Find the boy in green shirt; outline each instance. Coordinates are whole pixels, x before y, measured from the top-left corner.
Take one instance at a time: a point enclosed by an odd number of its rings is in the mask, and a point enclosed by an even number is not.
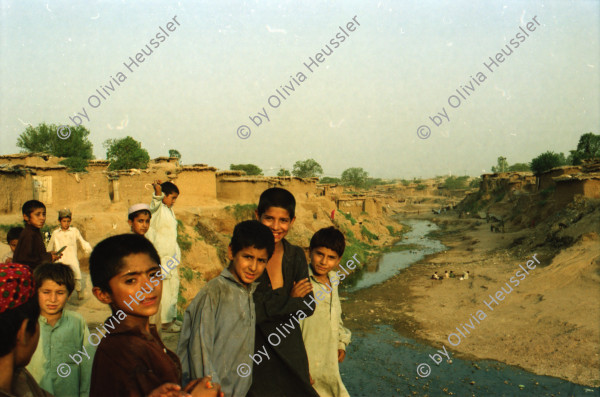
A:
[[[40,330],[40,339],[36,350],[29,364],[26,368],[33,376],[41,388],[56,396],[88,396],[91,376],[91,370],[95,349],[88,341],[90,333],[85,320],[80,314],[64,309],[67,301],[75,286],[74,274],[69,266],[58,263],[46,263],[35,268],[34,275],[40,309],[40,315],[38,319]],[[84,351],[88,355],[78,363],[71,358],[72,352]]]

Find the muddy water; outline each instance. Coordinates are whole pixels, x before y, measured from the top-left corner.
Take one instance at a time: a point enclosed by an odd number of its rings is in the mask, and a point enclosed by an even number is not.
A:
[[[393,252],[382,255],[374,269],[367,268],[362,273],[360,278],[355,285],[346,289],[350,293],[385,281],[396,274],[400,270],[408,267],[412,264],[421,260],[426,256],[443,250],[446,248],[440,241],[427,238],[426,234],[439,228],[432,222],[420,220],[408,220],[402,222],[412,227],[411,231],[405,234],[403,239],[395,245],[418,245],[422,247],[417,250]]]
[[[352,334],[352,343],[348,346],[346,359],[339,367],[345,385],[351,396],[468,396],[600,396],[600,389],[583,386],[552,377],[536,375],[518,368],[494,361],[487,360],[475,361],[458,359],[451,356],[451,363],[445,358],[437,367],[428,356],[436,354],[436,349],[401,336],[394,331],[392,326],[377,326],[374,333]],[[426,377],[419,377],[416,372],[416,367],[422,363],[430,364],[430,374]]]
[[[429,356],[438,353],[435,348],[399,335],[390,325],[375,326],[374,332],[353,331],[352,341],[347,350],[346,360],[339,366],[342,378],[351,396],[538,396],[600,396],[600,389],[582,386],[556,378],[538,375],[496,361],[486,360],[464,360],[451,356],[449,361],[445,356],[440,364],[436,365]],[[401,270],[421,260],[426,256],[446,249],[441,242],[424,237],[428,232],[439,228],[429,221],[415,220],[404,221],[413,228],[399,244],[417,244],[423,248],[416,251],[403,251],[384,254],[373,271],[365,270],[355,285],[345,290],[350,293],[348,298],[352,300],[352,292],[364,288],[374,288]],[[430,366],[429,376],[423,376],[428,372],[426,367],[422,367],[421,377],[417,375],[417,366],[422,363]]]

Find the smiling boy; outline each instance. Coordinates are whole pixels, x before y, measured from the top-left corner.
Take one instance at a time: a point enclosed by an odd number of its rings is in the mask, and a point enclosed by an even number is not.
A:
[[[18,263],[28,265],[33,270],[42,263],[47,262],[53,262],[60,258],[62,255],[55,252],[47,252],[40,229],[44,226],[46,219],[46,208],[44,204],[37,200],[29,200],[23,204],[22,211],[24,221],[26,224],[24,229],[19,238],[13,257],[13,263]]]
[[[107,333],[99,343],[93,363],[90,396],[148,396],[155,390],[166,385],[172,385],[176,391],[181,389],[181,367],[178,357],[164,345],[157,333],[155,326],[149,324],[149,317],[157,312],[161,297],[163,274],[159,268],[160,259],[153,245],[144,237],[134,234],[123,234],[106,238],[96,246],[90,258],[90,273],[94,287],[93,292],[97,299],[110,306],[113,313],[110,323],[106,322],[103,326]],[[216,397],[219,388],[214,386],[213,392]],[[186,391],[193,387],[196,392],[196,385],[192,383]]]
[[[277,332],[277,327],[293,315],[300,319],[312,315],[315,307],[307,303],[314,302],[311,283],[308,279],[308,267],[303,249],[288,242],[285,238],[294,223],[296,201],[290,192],[281,188],[269,188],[261,194],[256,212],[257,219],[271,230],[275,241],[275,250],[267,265],[266,270],[260,278],[254,297],[256,308],[256,320],[255,357],[264,356],[260,364],[254,367],[252,385],[248,393],[248,397],[279,396],[318,396],[311,384],[307,357],[300,329],[296,327],[277,345],[272,345],[268,339],[269,335]]]
[[[184,384],[191,379],[209,375],[220,383],[226,396],[245,396],[251,384],[251,377],[239,374],[250,374],[252,362],[248,357],[254,352],[255,316],[253,293],[257,285],[256,281],[262,274],[274,250],[274,240],[271,231],[258,221],[244,221],[235,226],[228,250],[229,266],[217,277],[208,282],[200,291],[185,311],[182,329],[177,351],[182,363]],[[247,373],[239,370],[244,363],[248,364]]]

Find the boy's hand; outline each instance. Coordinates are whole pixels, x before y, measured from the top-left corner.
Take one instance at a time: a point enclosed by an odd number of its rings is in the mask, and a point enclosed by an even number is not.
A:
[[[346,353],[345,350],[339,349],[338,350],[338,362],[341,363],[344,361]]]
[[[290,296],[293,297],[298,297],[302,298],[309,294],[313,289],[311,282],[306,278],[298,282],[294,282],[294,284],[291,293],[290,291]]]
[[[224,394],[221,390],[221,386],[217,383],[212,383],[212,376],[208,376],[201,379],[197,379],[192,381],[188,384],[184,390],[185,392],[190,393],[194,397],[224,397]]]
[[[156,197],[157,196],[161,195],[162,191],[161,186],[161,181],[156,179],[152,185],[154,189],[155,193]]]
[[[147,397],[178,397],[182,394],[180,393],[181,387],[178,385],[173,383],[165,383],[152,391]]]
[[[58,254],[56,253],[58,252],[52,251],[54,252],[50,252],[50,253],[52,257],[52,262],[54,262],[61,258],[62,257],[62,253]]]

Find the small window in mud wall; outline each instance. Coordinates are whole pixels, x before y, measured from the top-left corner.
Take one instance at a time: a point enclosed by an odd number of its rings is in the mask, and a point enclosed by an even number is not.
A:
[[[33,176],[33,198],[42,202],[47,205],[52,204],[52,176]]]

